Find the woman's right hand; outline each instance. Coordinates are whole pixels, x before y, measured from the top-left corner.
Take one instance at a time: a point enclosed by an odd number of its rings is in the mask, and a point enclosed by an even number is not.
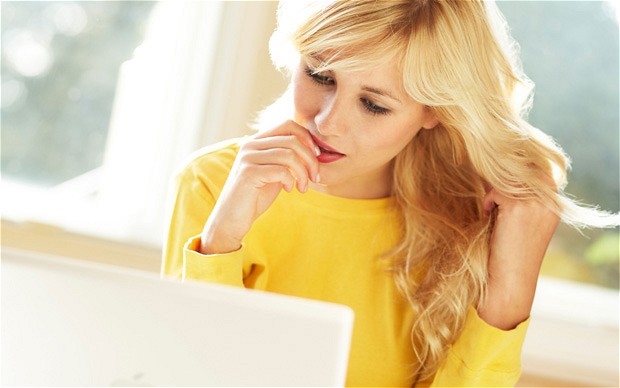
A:
[[[243,238],[247,234],[255,220],[269,208],[282,189],[291,192],[296,184],[300,192],[307,191],[309,180],[319,183],[319,163],[317,159],[319,152],[307,129],[290,120],[275,128],[255,135],[242,144],[222,192],[203,230],[200,251],[204,254],[226,253],[239,249]]]

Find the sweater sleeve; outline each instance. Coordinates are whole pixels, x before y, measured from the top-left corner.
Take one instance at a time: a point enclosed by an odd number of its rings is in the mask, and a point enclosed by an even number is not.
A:
[[[505,331],[489,325],[479,317],[475,308],[470,307],[463,330],[460,336],[450,348],[446,358],[430,383],[422,383],[417,386],[448,387],[492,387],[515,386],[521,374],[521,350],[529,322],[529,318],[513,329]]]
[[[243,278],[243,259],[245,251],[244,244],[239,250],[224,254],[203,255],[197,251],[200,243],[200,235],[191,238],[185,245],[183,250],[184,260],[182,279],[199,280],[234,286],[244,287]]]
[[[202,230],[216,203],[236,155],[236,150],[229,146],[220,150],[214,150],[195,158],[180,172],[173,177],[168,213],[168,229],[164,245],[161,269],[161,276],[203,281],[236,286],[244,286],[244,278],[253,278],[251,286],[255,285],[253,270],[256,266],[246,255],[245,246],[234,252],[212,255],[204,255],[198,252]]]

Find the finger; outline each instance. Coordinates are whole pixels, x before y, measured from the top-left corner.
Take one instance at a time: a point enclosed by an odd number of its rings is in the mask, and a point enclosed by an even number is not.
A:
[[[300,141],[316,156],[320,155],[320,151],[317,145],[312,138],[308,130],[294,121],[292,120],[287,120],[286,122],[272,129],[260,133],[256,135],[256,139],[277,136],[282,136],[293,135],[299,138]]]
[[[300,159],[296,151],[289,148],[268,148],[270,149],[255,151],[249,151],[245,158],[246,162],[258,165],[277,165],[282,166],[288,169],[296,180],[300,191],[305,192],[307,188],[310,177],[307,169]]]
[[[279,165],[253,165],[244,169],[244,174],[254,181],[257,188],[261,188],[271,184],[281,184],[284,189],[288,192],[292,191],[295,184],[295,180],[292,174],[286,167]]]
[[[483,201],[483,209],[488,212],[492,211],[496,207],[501,208],[502,206],[506,207],[507,206],[512,206],[516,200],[505,195],[493,188],[484,196]]]
[[[316,182],[318,181],[319,163],[316,157],[300,140],[296,135],[287,135],[285,136],[277,136],[259,139],[255,140],[250,147],[255,150],[282,149],[292,149],[308,171],[306,175],[312,180]]]

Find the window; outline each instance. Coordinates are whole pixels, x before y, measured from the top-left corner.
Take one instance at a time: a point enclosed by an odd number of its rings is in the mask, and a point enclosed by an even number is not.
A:
[[[254,112],[271,101],[283,80],[271,68],[266,72],[271,85],[257,84],[257,74],[268,68],[267,40],[274,26],[276,3],[270,2],[2,2],[2,115],[3,121],[2,164],[3,218],[35,221],[57,225],[69,230],[118,240],[157,246],[161,244],[169,178],[184,158],[196,149],[224,138],[246,134]]]
[[[51,187],[81,175],[102,165],[119,68],[122,63],[131,58],[134,50],[143,40],[148,17],[154,6],[154,2],[2,2],[2,174],[4,178],[45,187]]]
[[[98,207],[97,195],[110,132],[110,125],[119,74],[123,63],[132,58],[134,52],[142,43],[146,34],[147,24],[156,2],[2,2],[2,164],[3,218],[32,220],[61,225],[96,234],[104,228],[104,222],[95,211]]]
[[[506,17],[514,38],[519,42],[525,72],[536,84],[533,109],[530,114],[530,122],[555,138],[571,158],[573,166],[566,191],[585,203],[600,205],[602,209],[618,213],[620,204],[619,141],[619,81],[617,5],[611,2],[501,1],[497,4]],[[619,230],[587,230],[584,236],[561,225],[553,240],[543,264],[542,274],[595,284],[617,289],[619,285]]]

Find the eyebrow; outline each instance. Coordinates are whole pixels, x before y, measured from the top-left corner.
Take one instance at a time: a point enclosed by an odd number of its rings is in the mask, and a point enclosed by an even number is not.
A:
[[[388,92],[384,90],[368,86],[362,86],[362,90],[379,95],[383,96],[388,97],[400,103],[402,103],[398,98]]]

